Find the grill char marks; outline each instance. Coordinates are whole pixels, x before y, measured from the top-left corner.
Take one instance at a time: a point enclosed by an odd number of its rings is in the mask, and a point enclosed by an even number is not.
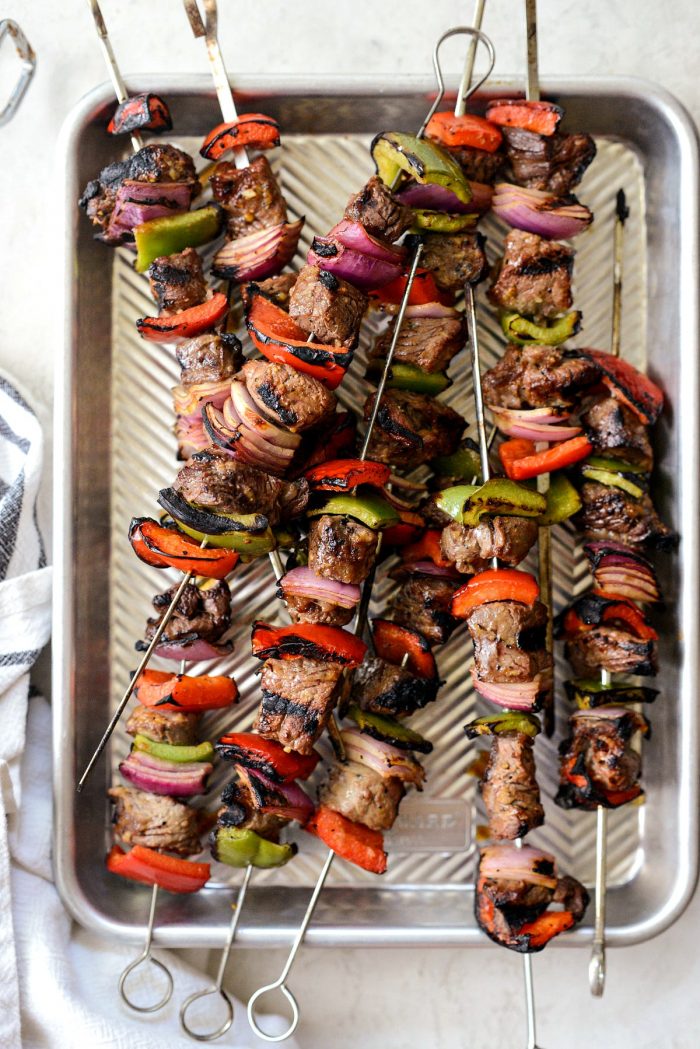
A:
[[[630,633],[612,626],[602,625],[582,633],[572,640],[566,641],[565,652],[566,658],[570,663],[576,676],[586,678],[595,677],[603,668],[613,674],[631,674],[645,676],[654,675],[657,671],[657,646],[655,641],[639,639]]]
[[[513,230],[506,236],[503,262],[496,281],[488,292],[489,298],[493,304],[501,308],[531,317],[538,321],[558,316],[570,309],[572,304],[571,279],[574,255],[573,250],[555,241],[549,241],[537,235],[519,230]]]
[[[341,664],[301,658],[267,660],[263,666],[261,685],[263,697],[253,729],[265,738],[273,739],[301,754],[309,754],[325,728],[337,698],[337,688],[343,668]]]
[[[413,467],[438,456],[450,454],[456,450],[466,423],[462,416],[436,399],[423,394],[391,389],[384,391],[368,450],[368,457],[385,463],[406,466],[407,458]],[[364,418],[369,421],[373,408],[375,395],[371,394],[365,403]]]
[[[178,601],[174,613],[164,629],[163,636],[168,640],[179,640],[193,635],[213,643],[219,640],[231,625],[231,597],[229,587],[225,580],[218,580],[214,586],[204,590],[191,583],[187,584]],[[156,596],[152,602],[157,614],[155,618],[148,618],[145,637],[149,640],[153,637],[180,584],[175,584],[165,592]]]
[[[636,786],[641,770],[641,757],[629,744],[635,732],[646,727],[643,717],[630,709],[615,717],[573,716],[570,720],[572,734],[560,744],[562,778],[560,789],[555,800],[560,806],[593,809],[599,804],[609,804],[607,796],[609,792],[627,792]],[[566,775],[567,768],[577,777],[584,776],[586,783],[585,788],[577,788]]]
[[[581,417],[581,421],[590,440],[601,453],[606,454],[624,453],[624,457],[627,461],[636,463],[648,470],[653,468],[653,454],[647,429],[633,412],[620,402],[611,397],[607,397],[593,404]]]
[[[521,348],[510,345],[498,363],[484,374],[482,384],[484,399],[487,404],[512,409],[523,409],[544,407],[565,408],[573,406],[583,392],[600,379],[600,369],[591,361],[580,355],[574,350],[561,347],[530,346]]]
[[[420,264],[431,271],[438,287],[445,291],[461,291],[466,283],[475,284],[485,277],[488,265],[484,248],[486,240],[481,233],[467,232],[449,234],[427,234],[424,239],[424,250]]]
[[[512,601],[494,601],[477,607],[469,613],[466,622],[474,644],[474,667],[479,679],[490,683],[527,682],[533,680],[537,674],[551,670],[552,658],[545,648],[547,613],[545,605],[538,601],[531,607]]]
[[[233,239],[287,222],[287,209],[279,186],[266,157],[259,155],[246,167],[239,170],[234,163],[225,161],[219,163],[210,181],[215,200],[221,204],[226,212],[229,238]]]
[[[468,527],[452,521],[443,530],[440,542],[443,555],[454,564],[460,573],[473,574],[489,569],[492,558],[496,557],[507,566],[516,566],[525,558],[537,539],[538,533],[537,523],[532,519],[510,516],[496,516],[483,519],[477,526]]]
[[[323,343],[348,350],[353,350],[357,344],[360,326],[368,301],[367,296],[353,285],[318,267],[307,265],[300,272],[289,297],[289,313],[304,331],[314,335],[314,339]]]
[[[240,341],[232,334],[205,333],[180,344],[176,348],[176,357],[182,369],[181,380],[182,385],[205,382],[214,382],[229,378],[240,368],[243,360]]]
[[[179,471],[174,486],[176,491],[187,501],[216,512],[240,514],[264,514],[273,526],[298,515],[305,508],[308,497],[308,485],[305,480],[290,482],[273,477],[260,470],[211,451],[195,454]]]
[[[345,626],[355,617],[356,607],[347,608],[325,601],[318,600],[299,595],[287,594],[285,599],[292,621],[296,623],[315,623],[336,626]]]
[[[269,788],[242,766],[236,768],[236,778],[230,781],[223,790],[221,797],[223,807],[217,812],[217,822],[219,826],[234,826],[241,830],[248,829],[272,841],[278,842],[280,830],[291,821],[277,814],[260,812],[262,806],[273,801],[284,804],[286,800],[279,792]]]
[[[551,136],[543,136],[523,129],[502,127],[508,159],[516,183],[530,188],[548,191],[559,197],[568,194],[577,185],[596,154],[596,145],[589,134],[563,134],[558,132]]]
[[[351,697],[362,709],[373,713],[399,717],[410,716],[436,698],[440,682],[417,677],[405,668],[390,664],[379,658],[368,658],[353,673]]]
[[[540,793],[536,778],[532,738],[522,733],[511,732],[497,735],[493,738],[488,763],[480,788],[489,819],[489,831],[492,838],[513,840],[524,835],[544,823],[544,812],[540,800]]]
[[[337,402],[336,396],[315,379],[300,372],[288,365],[261,360],[246,362],[242,369],[241,377],[245,382],[249,394],[265,416],[271,417],[293,433],[299,433],[325,422],[335,413]]]
[[[424,318],[419,317],[405,319],[398,338],[393,360],[413,364],[429,373],[442,371],[447,367],[454,356],[463,348],[466,336],[466,330],[463,318]],[[375,342],[370,354],[370,358],[386,358],[392,339],[395,325],[395,321]]]
[[[375,561],[377,546],[377,534],[365,525],[348,517],[325,514],[309,523],[308,565],[317,575],[343,583],[360,584],[366,579]]]
[[[492,184],[504,165],[506,158],[504,153],[499,151],[490,153],[484,150],[473,148],[458,148],[449,150],[451,154],[458,161],[468,179],[483,184]]]
[[[650,546],[667,547],[675,542],[675,535],[660,519],[649,496],[645,494],[638,500],[618,488],[587,481],[580,489],[583,507],[575,519],[579,527],[589,538],[602,539],[615,539],[634,546],[645,544]]]
[[[201,258],[195,248],[189,247],[178,253],[167,256],[161,256],[155,259],[149,268],[149,281],[151,292],[161,311],[171,312],[188,309],[204,302],[209,292],[204,276]]]
[[[371,177],[362,190],[348,201],[344,216],[348,220],[361,223],[370,235],[383,237],[392,242],[397,240],[412,225],[412,211],[398,201],[380,179],[376,175]]]
[[[430,577],[415,576],[404,582],[394,600],[392,617],[395,622],[418,631],[432,644],[440,645],[445,643],[459,624],[458,620],[450,613],[451,599],[459,583],[450,580]]]

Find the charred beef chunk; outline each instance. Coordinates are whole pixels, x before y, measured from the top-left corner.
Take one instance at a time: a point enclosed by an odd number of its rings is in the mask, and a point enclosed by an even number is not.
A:
[[[272,526],[299,515],[305,508],[308,498],[308,484],[304,479],[288,482],[266,474],[263,470],[238,462],[212,450],[195,454],[179,471],[174,486],[184,500],[215,512],[242,514],[264,514]]]
[[[198,740],[199,714],[151,708],[138,704],[133,710],[126,723],[126,732],[133,736],[140,734],[156,742],[163,742],[174,745],[194,745]]]
[[[555,799],[560,806],[593,809],[599,804],[605,804],[608,792],[627,792],[636,786],[641,770],[641,756],[629,746],[632,736],[647,725],[642,716],[631,710],[626,710],[617,717],[592,716],[587,711],[584,716],[574,714],[570,720],[572,735],[560,744],[561,766],[561,787]],[[580,790],[570,779],[572,773],[576,778],[585,777],[586,787]]]
[[[234,239],[287,221],[287,209],[279,186],[266,157],[259,154],[246,168],[237,169],[234,163],[225,161],[218,164],[215,173],[210,180],[214,199],[222,205],[226,213],[229,239]]]
[[[435,398],[423,394],[391,389],[385,391],[382,397],[368,451],[369,458],[386,463],[414,467],[438,456],[452,454],[458,446],[463,431],[467,424],[461,415]],[[373,409],[375,393],[367,398],[364,409],[364,420],[369,420]]]
[[[201,257],[194,248],[189,247],[180,252],[167,256],[161,256],[155,259],[149,268],[148,274],[151,292],[161,311],[173,312],[187,309],[203,303],[207,297],[208,289],[204,276]]]
[[[415,365],[428,373],[440,372],[446,369],[453,357],[464,348],[466,334],[466,329],[462,315],[456,318],[410,318],[404,321],[396,346],[393,359],[398,362],[403,362]],[[375,341],[370,354],[371,358],[386,358],[393,337],[395,322]]]
[[[524,925],[537,920],[547,909],[550,903],[562,903],[565,909],[571,912],[576,923],[582,919],[590,899],[588,892],[577,880],[569,876],[559,878],[555,889],[519,880],[478,876],[475,898],[475,913],[478,924],[487,935],[498,944],[521,953],[528,953],[540,950],[546,945],[546,941],[536,946],[531,944],[530,935],[520,931]]]
[[[262,413],[293,433],[298,433],[326,422],[336,411],[337,397],[315,378],[298,371],[289,365],[271,362],[264,359],[248,361],[242,368],[241,378],[245,383],[249,394]]]
[[[337,699],[337,686],[344,667],[340,663],[322,662],[301,657],[293,659],[269,659],[264,664],[261,679],[262,699],[253,729],[265,738],[275,740],[301,754],[310,754],[314,744],[324,730]]]
[[[198,854],[201,850],[196,811],[168,796],[156,795],[140,790],[124,787],[114,787],[107,792],[115,805],[114,824],[114,833],[124,844],[144,846],[185,857]]]
[[[488,765],[482,779],[480,788],[489,819],[489,830],[491,838],[515,840],[544,823],[544,811],[540,801],[540,793],[536,778],[532,738],[523,733],[511,732],[493,736]]]
[[[360,584],[365,580],[375,561],[377,546],[377,533],[365,525],[349,517],[333,515],[323,515],[310,522],[308,549],[308,565],[317,575],[343,583]]]
[[[474,148],[459,148],[448,151],[458,161],[468,179],[483,184],[493,184],[504,164],[506,159],[505,153],[499,151],[489,152]]]
[[[321,601],[299,595],[290,595],[284,597],[292,621],[296,623],[315,623],[334,626],[344,626],[352,620],[356,611],[355,607],[347,608],[325,601]]]
[[[214,643],[219,640],[231,625],[231,597],[229,587],[225,580],[219,580],[214,586],[203,590],[191,583],[187,584],[178,601],[174,614],[167,624],[163,633],[164,638],[170,640],[179,640],[193,634],[204,640]],[[152,603],[158,615],[154,618],[148,618],[145,636],[149,640],[153,637],[180,584],[175,584],[165,592],[155,596]]]
[[[516,566],[525,558],[539,536],[537,523],[529,518],[510,516],[495,516],[482,519],[477,526],[467,527],[452,520],[443,530],[440,543],[443,556],[454,564],[459,572],[470,575],[489,569],[492,558],[496,557],[508,566]]]
[[[642,676],[649,676],[657,673],[657,643],[652,640],[642,640],[625,630],[611,626],[603,625],[583,632],[573,639],[566,642],[565,654],[577,677],[589,678],[596,677],[600,670],[604,669],[613,674],[630,674]]]
[[[345,219],[360,223],[372,236],[383,237],[392,242],[397,240],[413,224],[412,211],[395,198],[389,189],[375,174],[369,180],[360,192],[349,199],[344,215]]]
[[[571,276],[575,251],[562,244],[517,229],[512,231],[506,236],[504,257],[497,279],[488,292],[489,300],[497,306],[509,311],[514,311],[539,321],[558,316],[570,309],[572,305]]]
[[[565,196],[577,185],[596,154],[596,145],[589,134],[563,134],[558,132],[551,136],[544,136],[521,129],[503,127],[508,159],[515,182],[526,187],[548,191],[558,197]]]
[[[398,808],[405,791],[402,782],[397,777],[384,777],[370,768],[357,762],[350,761],[344,764],[334,763],[326,780],[319,789],[319,801],[353,822],[360,823],[374,830],[383,831],[392,828],[398,813]]]
[[[611,397],[607,397],[595,403],[580,417],[588,438],[601,453],[614,455],[621,451],[626,461],[636,463],[650,471],[653,466],[653,454],[646,427],[632,411],[620,402]]]
[[[663,547],[673,544],[676,536],[660,519],[649,496],[645,494],[638,500],[620,489],[595,482],[585,482],[580,490],[583,505],[582,509],[574,519],[587,537],[597,539],[615,539],[634,546],[644,544]]]
[[[351,697],[362,709],[370,712],[398,717],[409,716],[435,699],[440,684],[437,679],[433,680],[417,677],[405,668],[390,664],[379,658],[365,659],[362,665],[355,670],[353,675]]]
[[[225,786],[221,798],[224,807],[217,812],[217,825],[222,826],[232,826],[253,831],[269,840],[278,841],[280,830],[291,821],[279,815],[260,811],[262,807],[272,804],[286,804],[286,800],[278,790],[265,784],[261,780],[250,774],[249,770],[241,766],[236,767],[236,777]]]
[[[450,610],[452,597],[459,584],[448,579],[425,576],[415,576],[405,581],[398,592],[393,604],[392,617],[395,622],[418,631],[432,644],[442,645],[446,642],[459,624],[459,620],[451,614]]]
[[[283,273],[265,280],[241,286],[241,293],[245,307],[248,308],[252,291],[257,290],[274,303],[284,309],[288,309],[290,294],[297,279],[297,273]]]
[[[216,382],[232,377],[241,366],[243,359],[240,340],[233,334],[219,334],[210,332],[188,340],[178,345],[175,351],[178,362],[182,369],[180,382],[184,385],[206,382]]]
[[[348,282],[315,266],[307,265],[300,271],[290,295],[289,304],[289,313],[306,333],[314,333],[315,341],[351,350],[357,345],[361,321],[368,302],[366,294]]]
[[[483,396],[486,404],[512,409],[523,409],[543,407],[566,408],[573,406],[580,397],[582,391],[598,381],[601,371],[593,362],[579,355],[576,350],[560,347],[530,346],[522,348],[510,345],[498,363],[484,374],[482,381]]]
[[[492,683],[525,682],[533,680],[538,673],[545,673],[551,670],[552,660],[545,647],[547,612],[545,605],[538,601],[531,607],[512,601],[495,601],[478,606],[469,613],[466,622],[474,644],[474,666],[479,679]]]
[[[475,284],[486,275],[488,265],[484,248],[485,239],[481,233],[461,232],[452,234],[432,233],[425,236],[421,265],[431,271],[438,287],[446,291],[457,291],[462,289],[466,283]]]

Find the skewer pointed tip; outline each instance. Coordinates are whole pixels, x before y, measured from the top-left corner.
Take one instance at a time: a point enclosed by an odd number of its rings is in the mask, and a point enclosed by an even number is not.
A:
[[[630,213],[626,201],[626,195],[623,189],[621,188],[617,191],[616,202],[616,215],[618,220],[623,224],[624,224]]]

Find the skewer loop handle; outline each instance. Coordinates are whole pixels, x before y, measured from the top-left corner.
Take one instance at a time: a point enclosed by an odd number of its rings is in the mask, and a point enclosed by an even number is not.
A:
[[[193,993],[185,999],[180,1008],[180,1024],[188,1036],[196,1041],[207,1042],[213,1041],[224,1035],[231,1027],[234,1017],[234,1008],[230,996],[222,987],[212,986],[212,987]],[[226,1008],[226,1016],[224,1020],[216,1030],[209,1032],[198,1032],[189,1026],[186,1017],[188,1011],[193,1003],[211,995],[219,995]]]
[[[589,983],[591,995],[595,997],[602,997],[605,989],[606,975],[606,963],[605,944],[602,942],[594,944],[589,963]]]
[[[158,884],[154,883],[152,889],[145,943],[141,954],[125,967],[121,974],[118,983],[119,994],[126,1005],[131,1009],[140,1013],[153,1013],[164,1007],[170,1000],[172,996],[174,983],[172,974],[165,964],[152,956],[151,951],[157,899],[158,895]],[[144,963],[148,963],[154,966],[164,974],[166,979],[166,989],[161,999],[151,1005],[143,1005],[133,1002],[127,993],[126,984],[130,975]]]
[[[247,1009],[249,1024],[256,1035],[263,1040],[270,1042],[279,1042],[291,1037],[298,1025],[300,1017],[300,1011],[296,998],[287,986],[284,975],[273,983],[259,988],[251,997],[248,1002]],[[284,1032],[274,1035],[267,1032],[261,1027],[256,1017],[256,1007],[260,998],[264,995],[275,990],[280,990],[291,1006],[292,1018],[288,1027]]]

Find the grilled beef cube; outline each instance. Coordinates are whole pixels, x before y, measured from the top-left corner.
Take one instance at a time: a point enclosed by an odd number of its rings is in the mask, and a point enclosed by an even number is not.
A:
[[[603,625],[583,632],[573,639],[566,642],[565,654],[577,677],[588,678],[596,677],[600,670],[604,669],[613,674],[630,674],[642,676],[656,675],[658,669],[657,644],[654,640],[642,640],[625,630],[611,626]]]
[[[289,297],[289,314],[306,333],[313,333],[315,341],[350,350],[354,349],[357,344],[361,322],[368,303],[365,293],[350,283],[316,266],[307,265],[300,272]]]
[[[194,248],[189,247],[180,252],[167,256],[160,256],[153,261],[148,271],[150,290],[160,310],[173,312],[187,309],[203,303],[207,297],[208,289],[204,276],[201,257]]]
[[[540,801],[540,793],[536,778],[532,738],[524,733],[509,732],[494,736],[491,746],[488,765],[481,782],[480,788],[489,819],[489,830],[491,838],[515,840],[544,823],[544,811]]]
[[[126,732],[132,736],[143,735],[156,742],[163,742],[174,745],[193,745],[197,743],[200,715],[196,713],[185,713],[180,711],[151,708],[138,704],[133,710],[126,723]]]
[[[440,684],[437,679],[432,680],[418,677],[405,668],[390,664],[379,658],[368,658],[353,672],[351,698],[364,710],[374,713],[400,717],[409,716],[435,699]]]
[[[449,149],[450,154],[458,161],[468,179],[479,183],[492,185],[503,166],[506,160],[506,154],[500,151],[490,152],[474,148],[464,148]]]
[[[601,539],[615,539],[634,546],[645,544],[652,546],[666,547],[675,541],[675,534],[660,519],[649,496],[645,493],[639,500],[618,488],[587,481],[580,490],[583,506],[574,519],[588,538]]]
[[[448,579],[426,576],[414,576],[404,582],[394,600],[392,611],[392,619],[401,625],[417,630],[432,644],[442,645],[446,642],[459,624],[459,620],[451,614],[450,610],[452,597],[459,584]]]
[[[510,231],[506,238],[504,258],[497,279],[488,292],[489,300],[497,306],[509,311],[514,311],[539,321],[558,316],[570,309],[572,304],[571,279],[574,251],[562,244],[517,229]]]
[[[280,188],[265,156],[259,155],[245,168],[237,169],[234,163],[225,161],[218,164],[215,173],[210,180],[214,199],[222,205],[226,213],[228,236],[232,239],[287,222],[287,210]]]
[[[464,348],[466,336],[466,327],[462,315],[454,318],[411,318],[404,320],[395,349],[393,360],[415,365],[428,373],[440,372],[446,369],[453,357]],[[392,340],[395,322],[375,342],[369,356],[373,358],[386,358]]]
[[[283,273],[261,281],[241,286],[241,293],[246,310],[249,306],[251,292],[256,289],[272,302],[286,310],[289,304],[290,293],[297,279],[297,273]]]
[[[260,780],[250,775],[249,770],[241,766],[236,767],[236,777],[227,784],[222,792],[221,799],[224,807],[217,812],[217,826],[232,826],[253,831],[269,840],[278,842],[280,830],[291,821],[277,814],[262,812],[260,807],[275,801],[281,804],[286,804],[286,798],[273,788],[269,787]]]
[[[413,467],[442,455],[449,455],[457,449],[466,423],[462,416],[446,405],[434,398],[423,394],[391,389],[384,391],[368,449],[369,458],[386,463]],[[369,420],[373,409],[375,393],[367,398],[364,409],[364,420]]]
[[[377,533],[365,525],[349,517],[333,515],[323,515],[312,520],[309,529],[308,552],[308,565],[317,575],[343,583],[360,584],[366,579],[375,561],[377,546]]]
[[[240,374],[252,399],[263,414],[293,433],[298,433],[326,422],[336,411],[337,397],[315,378],[298,371],[289,365],[260,359],[248,361],[243,367]]]
[[[114,824],[114,833],[124,844],[144,846],[185,857],[197,854],[202,850],[199,836],[197,811],[166,795],[156,795],[140,790],[124,787],[114,787],[107,792],[115,805]]]
[[[296,623],[314,623],[335,626],[343,626],[347,624],[353,619],[356,609],[342,607],[331,602],[315,600],[301,595],[285,595],[285,601],[292,621]]]
[[[498,363],[482,376],[482,389],[485,403],[511,409],[525,409],[542,407],[569,408],[580,399],[581,392],[598,381],[601,371],[593,362],[578,354],[577,350],[560,347],[535,346],[519,347],[510,345]]]
[[[491,683],[526,682],[533,680],[537,674],[551,670],[552,659],[545,649],[547,614],[545,605],[538,601],[531,607],[512,601],[494,601],[477,607],[469,613],[466,622],[474,644],[474,666],[478,678]]]
[[[214,450],[208,450],[194,455],[179,471],[174,486],[183,499],[214,512],[241,514],[264,514],[272,526],[299,515],[305,508],[308,498],[308,483],[303,479],[290,482],[268,475],[262,470],[242,463],[219,454]]]
[[[214,586],[204,590],[191,583],[186,585],[178,601],[174,613],[166,626],[162,636],[168,640],[179,640],[193,634],[202,639],[213,643],[219,640],[231,625],[231,596],[229,587],[225,580],[218,580]],[[156,618],[148,618],[145,636],[149,640],[153,637],[180,584],[176,583],[163,593],[155,596],[152,602],[157,614]]]
[[[358,222],[373,236],[383,237],[392,242],[396,241],[413,224],[412,211],[395,198],[389,188],[374,174],[359,193],[349,199],[343,218],[351,221]]]
[[[253,729],[265,738],[276,740],[286,747],[303,754],[310,754],[314,744],[324,730],[337,699],[337,686],[344,667],[339,663],[314,661],[303,657],[292,659],[269,659],[264,664],[261,679],[262,699]]]
[[[628,744],[636,732],[647,728],[646,720],[639,713],[625,709],[616,717],[596,716],[587,711],[582,715],[574,714],[570,720],[572,735],[560,743],[561,767],[561,786],[556,798],[557,803],[565,808],[574,807],[592,809],[605,802],[608,792],[627,792],[636,786],[641,770],[641,756]],[[567,770],[577,776],[585,776],[587,788],[578,791],[567,774]]]
[[[632,411],[619,401],[611,397],[606,397],[592,405],[581,417],[581,422],[590,441],[604,454],[613,454],[622,451],[626,461],[636,463],[650,471],[653,466],[653,454],[646,427]]]
[[[451,521],[443,530],[440,543],[443,556],[454,564],[459,572],[469,575],[489,569],[492,558],[496,557],[506,565],[517,566],[527,555],[538,538],[538,527],[534,519],[512,516],[483,517],[477,526],[470,527]]]
[[[484,248],[485,239],[481,233],[461,232],[452,234],[432,233],[425,236],[421,265],[431,271],[438,287],[446,291],[457,291],[462,289],[466,283],[475,284],[486,275],[488,265]]]
[[[542,916],[551,903],[562,903],[564,909],[571,912],[577,923],[582,919],[590,899],[588,892],[577,880],[569,876],[558,878],[556,889],[520,880],[501,878],[489,878],[478,875],[475,897],[475,915],[480,928],[497,944],[521,953],[528,953],[542,949],[543,944],[538,947],[531,947],[529,935],[520,933],[522,926]]]
[[[209,332],[195,337],[177,345],[175,351],[178,362],[182,369],[180,382],[184,385],[206,382],[216,382],[232,377],[241,366],[243,359],[240,340],[234,334]]]
[[[356,823],[360,823],[373,830],[382,831],[390,829],[396,820],[399,804],[405,792],[402,782],[397,777],[384,777],[372,769],[357,762],[350,761],[344,764],[334,763],[325,782],[319,788],[319,802]]]
[[[520,185],[549,192],[558,197],[567,195],[577,185],[596,154],[596,145],[589,134],[563,134],[558,132],[551,136],[543,136],[523,129],[503,127],[508,159],[513,175],[513,180]]]

